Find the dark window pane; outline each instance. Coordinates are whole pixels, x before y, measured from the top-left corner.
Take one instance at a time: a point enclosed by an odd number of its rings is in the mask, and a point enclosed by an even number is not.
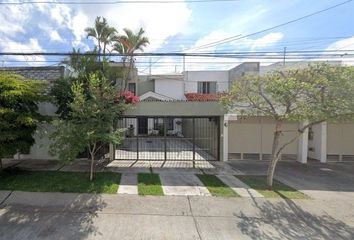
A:
[[[136,92],[136,84],[134,83],[129,83],[128,86],[128,90],[133,93],[135,94]]]

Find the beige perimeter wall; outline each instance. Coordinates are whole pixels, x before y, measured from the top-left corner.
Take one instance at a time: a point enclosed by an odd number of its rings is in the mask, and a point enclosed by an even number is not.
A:
[[[263,160],[270,157],[272,145],[274,128],[274,121],[263,117],[252,117],[254,118],[241,119],[234,121],[229,121],[228,128],[228,146],[230,154],[241,154],[245,155],[250,154],[263,154]],[[281,138],[281,142],[287,141],[295,136],[298,125],[297,123],[284,123],[284,130],[289,131],[284,133]],[[295,142],[285,148],[284,153],[283,151],[284,156],[289,155],[288,157],[293,159],[296,158],[298,144],[296,140]]]
[[[354,155],[354,124],[352,123],[338,123],[334,124],[330,123],[327,123],[327,155]]]

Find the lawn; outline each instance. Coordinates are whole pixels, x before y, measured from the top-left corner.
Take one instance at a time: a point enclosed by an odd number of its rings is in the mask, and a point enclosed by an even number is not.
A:
[[[161,185],[160,179],[158,174],[148,173],[139,173],[138,176],[138,191],[139,195],[164,195],[163,192]]]
[[[229,197],[238,197],[240,196],[229,187],[225,184],[218,178],[214,175],[206,175],[198,174],[197,176],[208,189],[210,193],[214,196]]]
[[[94,180],[90,182],[88,173],[68,172],[42,171],[19,171],[21,170],[10,173],[3,171],[0,175],[0,190],[13,190],[39,192],[64,192],[87,193],[109,193],[113,194],[117,193],[121,175],[118,173],[94,173]]]
[[[265,197],[270,198],[277,198],[282,197],[280,198],[295,199],[304,199],[308,198],[308,196],[274,179],[273,186],[273,190],[269,190],[266,184],[266,176],[248,176],[238,175],[240,176],[235,176],[238,178],[246,184],[252,188],[256,190]]]

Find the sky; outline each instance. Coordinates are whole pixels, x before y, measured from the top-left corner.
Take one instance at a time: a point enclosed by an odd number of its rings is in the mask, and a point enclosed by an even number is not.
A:
[[[131,3],[109,4],[74,4],[38,3],[14,5],[4,3],[18,3],[20,0],[2,0],[0,6],[0,52],[70,52],[74,47],[85,51],[93,48],[94,44],[93,39],[87,39],[84,29],[92,25],[97,16],[104,16],[110,25],[114,27],[121,33],[123,28],[129,28],[135,31],[142,27],[150,41],[150,45],[144,51],[148,53],[154,52],[233,52],[266,51],[268,56],[279,54],[273,52],[282,52],[286,46],[286,52],[302,50],[354,50],[354,23],[353,19],[354,1],[349,2],[341,6],[284,26],[247,37],[246,35],[281,24],[329,7],[345,1],[346,0],[323,0],[319,1],[311,0],[248,0],[228,1],[194,2],[183,1],[178,3]],[[245,61],[260,61],[266,65],[279,60],[269,60],[266,56],[258,59],[245,59],[186,57],[183,61],[181,57],[144,57],[137,58],[137,65],[141,74],[151,73],[165,73],[182,72],[185,65],[185,70],[218,70],[229,69]],[[37,56],[33,57],[13,56],[0,56],[0,62],[2,66],[25,65],[35,66],[40,65],[55,65],[60,59],[53,57]],[[227,38],[237,35],[244,38],[215,46],[199,49],[197,47]],[[89,2],[95,0],[71,0],[78,2]],[[349,63],[353,63],[354,59],[344,58]],[[51,2],[64,2],[69,0],[48,1]],[[43,0],[32,0],[38,2]],[[106,2],[114,0],[103,0]]]

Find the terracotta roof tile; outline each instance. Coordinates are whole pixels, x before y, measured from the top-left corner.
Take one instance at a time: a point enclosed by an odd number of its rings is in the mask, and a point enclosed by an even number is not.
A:
[[[186,93],[185,95],[187,99],[187,101],[218,101],[220,96],[220,94],[210,94],[192,93]]]

